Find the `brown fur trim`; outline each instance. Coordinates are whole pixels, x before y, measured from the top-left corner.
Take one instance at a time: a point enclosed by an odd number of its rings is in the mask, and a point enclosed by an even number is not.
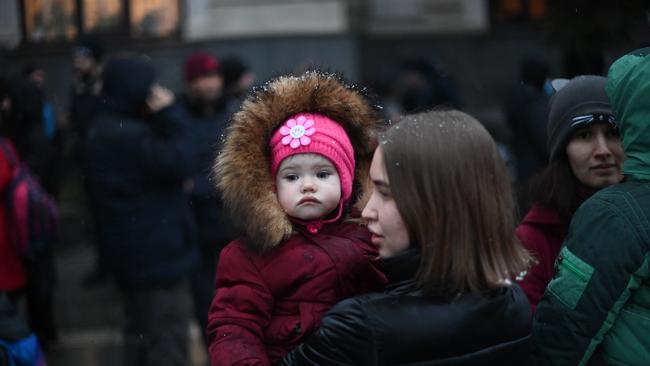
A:
[[[356,162],[355,185],[362,192],[354,192],[354,196],[359,198],[355,204],[365,204],[368,197],[363,194],[369,183],[368,170],[376,144],[377,134],[381,121],[376,109],[371,105],[362,93],[344,83],[338,76],[309,70],[300,77],[282,76],[272,80],[262,88],[256,90],[244,101],[240,110],[233,115],[224,146],[215,163],[214,172],[225,203],[229,209],[233,223],[238,223],[249,247],[257,252],[262,253],[274,248],[293,233],[292,224],[281,207],[274,192],[274,178],[270,176],[269,150],[268,143],[273,132],[290,117],[301,112],[321,113],[340,123],[348,134],[354,148]]]

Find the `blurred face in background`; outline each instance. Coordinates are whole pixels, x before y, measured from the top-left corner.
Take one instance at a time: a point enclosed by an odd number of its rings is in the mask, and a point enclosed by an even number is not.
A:
[[[198,77],[188,83],[188,93],[194,98],[203,103],[209,104],[215,102],[221,97],[223,88],[223,76],[216,74],[208,75]]]
[[[44,70],[40,69],[36,69],[29,75],[29,79],[37,88],[41,90],[44,89],[46,81],[46,75]]]
[[[566,152],[571,169],[578,180],[586,187],[598,189],[620,182],[623,177],[621,173],[621,166],[624,156],[618,131],[614,125],[607,123],[594,123],[575,131],[572,135],[566,148]]]
[[[96,64],[95,59],[91,56],[82,52],[76,52],[73,57],[73,67],[74,71],[80,74],[84,74],[89,73],[95,68]]]

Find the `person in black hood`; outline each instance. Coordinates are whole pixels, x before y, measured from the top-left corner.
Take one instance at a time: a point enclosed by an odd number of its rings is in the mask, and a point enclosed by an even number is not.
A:
[[[531,345],[531,311],[525,294],[513,280],[529,263],[529,257],[514,235],[513,201],[508,174],[495,143],[479,122],[461,111],[431,111],[407,116],[391,126],[381,137],[370,167],[370,177],[375,186],[362,214],[382,257],[389,284],[383,293],[367,294],[344,300],[333,307],[310,338],[292,351],[281,361],[282,365],[524,365]]]
[[[195,227],[190,209],[187,187],[194,171],[195,154],[183,115],[173,104],[173,94],[156,83],[156,74],[151,62],[143,57],[130,56],[112,60],[107,63],[103,76],[102,108],[90,128],[87,148],[90,188],[97,207],[98,232],[100,237],[99,254],[106,268],[124,294],[126,322],[125,335],[125,365],[187,365],[187,331],[190,317],[189,276],[195,269],[199,259],[195,238]]]
[[[196,317],[201,329],[206,329],[208,312],[214,293],[214,281],[219,254],[222,248],[235,238],[231,224],[223,208],[223,204],[210,175],[212,164],[228,122],[236,104],[232,97],[224,92],[224,79],[221,64],[217,58],[205,52],[196,52],[188,57],[185,64],[186,91],[177,103],[187,116],[193,144],[197,151],[198,160],[192,178],[192,206],[197,226],[201,257],[201,265],[192,278],[192,290]],[[205,343],[207,348],[206,333],[202,332]]]

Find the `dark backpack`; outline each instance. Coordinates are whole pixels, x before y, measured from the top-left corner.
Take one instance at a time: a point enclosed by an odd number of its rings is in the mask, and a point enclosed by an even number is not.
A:
[[[9,237],[21,257],[26,260],[34,260],[47,250],[48,246],[58,238],[58,210],[54,200],[41,186],[37,179],[24,162],[20,161],[7,139],[0,139],[0,148],[7,157],[13,170],[12,177],[6,192],[7,214]]]

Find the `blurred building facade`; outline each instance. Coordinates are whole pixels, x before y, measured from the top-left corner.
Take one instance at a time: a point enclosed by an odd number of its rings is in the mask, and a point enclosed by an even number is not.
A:
[[[553,76],[566,77],[567,57],[602,57],[601,63],[591,62],[602,73],[613,59],[648,39],[648,5],[641,0],[609,5],[581,0],[570,2],[551,0],[2,0],[0,4],[0,76],[19,70],[25,64],[41,64],[49,76],[48,89],[56,104],[65,106],[70,77],[70,51],[76,40],[88,36],[101,40],[108,55],[123,52],[142,52],[151,56],[161,72],[162,82],[176,91],[182,84],[181,63],[187,55],[201,48],[222,57],[234,55],[247,60],[260,82],[278,74],[312,66],[343,72],[348,79],[361,82],[381,91],[394,79],[405,59],[427,59],[441,65],[454,79],[469,111],[500,103],[516,76],[519,63],[525,57],[538,57],[548,64]]]

